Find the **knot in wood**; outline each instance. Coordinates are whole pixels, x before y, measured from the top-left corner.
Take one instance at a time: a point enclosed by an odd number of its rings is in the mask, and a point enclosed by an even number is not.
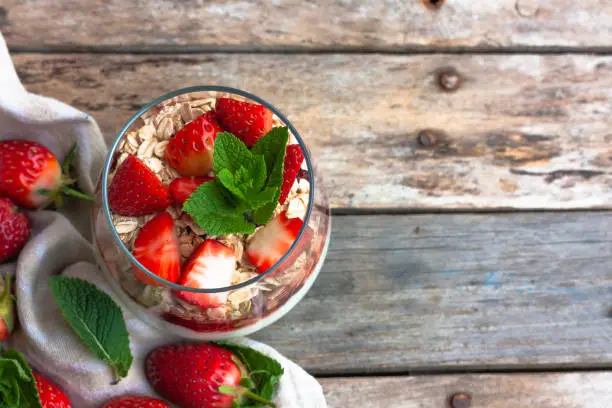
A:
[[[417,136],[418,143],[422,146],[428,148],[433,148],[439,145],[441,141],[445,138],[445,134],[441,131],[433,129],[424,129],[419,132]]]

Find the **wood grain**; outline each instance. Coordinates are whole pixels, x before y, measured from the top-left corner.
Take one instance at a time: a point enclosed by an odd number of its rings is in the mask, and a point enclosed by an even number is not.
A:
[[[554,408],[607,408],[612,406],[612,394],[610,386],[612,379],[612,372],[591,372],[587,373],[541,374],[466,375],[362,378],[330,378],[320,379],[330,408],[358,407],[379,408],[447,408],[451,397],[459,392],[468,393],[471,397],[469,408],[498,408],[521,407]]]
[[[420,215],[334,216],[330,250],[321,274],[308,296],[280,321],[253,336],[271,345],[313,373],[341,376],[347,373],[396,373],[480,369],[508,369],[573,367],[612,368],[612,212],[526,213],[484,215]]]
[[[94,115],[109,139],[136,110],[152,98],[181,87],[202,84],[222,84],[249,90],[280,107],[292,120],[314,152],[334,208],[381,207],[410,209],[585,208],[612,208],[612,132],[611,97],[612,57],[600,56],[472,55],[428,55],[406,56],[360,55],[283,55],[229,54],[145,56],[68,54],[64,55],[19,54],[13,56],[21,79],[29,90],[55,97]],[[446,66],[454,66],[463,78],[462,86],[454,93],[439,91],[436,74]],[[431,128],[443,131],[435,140],[418,138],[420,131]]]
[[[312,1],[286,0],[271,1],[217,0],[211,1],[143,0],[131,1],[65,0],[60,2],[52,0],[25,1],[21,0],[3,0],[0,10],[0,26],[10,46],[29,49],[73,50],[78,49],[174,51],[181,50],[251,50],[255,49],[274,50],[373,50],[386,51],[466,49],[491,50],[524,48],[597,47],[609,49],[612,32],[612,4],[605,0],[559,0],[544,2],[521,0],[476,1],[470,0],[451,0],[435,11],[424,7],[425,0]]]

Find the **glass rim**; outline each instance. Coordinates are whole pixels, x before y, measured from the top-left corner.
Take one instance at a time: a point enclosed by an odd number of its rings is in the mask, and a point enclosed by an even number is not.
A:
[[[124,254],[128,256],[129,261],[145,274],[164,286],[175,290],[196,293],[220,293],[238,289],[254,284],[277,270],[279,266],[287,260],[298,246],[308,226],[314,201],[315,183],[311,158],[308,150],[302,138],[292,124],[278,109],[268,102],[257,96],[245,91],[230,87],[210,85],[201,85],[183,88],[170,92],[156,98],[144,106],[133,115],[122,128],[110,148],[102,172],[101,187],[103,211],[112,233],[115,242]],[[185,94],[204,91],[211,92],[225,92],[245,97],[262,105],[273,112],[289,129],[302,149],[310,176],[309,203],[302,227],[297,237],[289,249],[272,267],[252,278],[238,284],[217,288],[205,289],[191,288],[168,281],[151,272],[134,257],[120,238],[113,223],[108,197],[108,179],[116,149],[128,130],[141,116],[152,108],[174,97]]]

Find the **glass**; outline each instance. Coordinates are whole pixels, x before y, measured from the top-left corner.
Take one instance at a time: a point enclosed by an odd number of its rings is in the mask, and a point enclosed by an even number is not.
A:
[[[258,97],[236,89],[212,86],[201,86],[178,90],[154,100],[134,115],[120,132],[110,151],[98,184],[92,220],[94,242],[99,258],[99,263],[107,275],[114,289],[128,307],[140,318],[156,328],[169,331],[183,337],[209,341],[250,334],[276,321],[294,307],[307,293],[320,271],[329,245],[330,225],[330,209],[310,154],[298,133],[289,121],[274,107]],[[188,104],[194,117],[204,112],[214,99],[219,97],[226,97],[263,105],[273,112],[275,125],[287,126],[304,153],[305,159],[297,179],[309,182],[308,201],[303,226],[297,238],[286,254],[274,265],[266,271],[231,286],[212,289],[196,289],[169,282],[152,273],[133,257],[126,244],[137,231],[125,234],[125,230],[115,226],[117,222],[110,210],[107,192],[112,172],[116,169],[120,160],[119,147],[134,141],[136,132],[148,123],[155,127],[154,137],[163,139],[165,133],[181,126],[181,117],[188,123],[190,114],[180,112],[181,105],[189,112]],[[199,308],[184,302],[173,294],[175,290],[199,293],[216,293],[227,299],[225,305],[213,308]],[[156,286],[148,285],[135,278],[135,267],[157,282]],[[164,117],[172,119],[175,123],[171,126]]]

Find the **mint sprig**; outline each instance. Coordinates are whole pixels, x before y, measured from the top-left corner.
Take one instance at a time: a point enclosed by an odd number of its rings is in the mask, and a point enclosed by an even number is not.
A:
[[[36,381],[30,368],[22,355],[13,349],[8,350],[0,353],[0,407],[33,408],[42,408],[38,391],[36,385]]]
[[[240,405],[241,408],[258,408],[268,406],[260,401],[273,399],[275,392],[276,385],[284,373],[282,366],[277,361],[254,349],[246,346],[234,344],[230,342],[217,342],[216,344],[225,349],[235,354],[245,366],[247,370],[247,375],[241,382],[242,386],[250,389],[257,398],[249,398],[249,394],[243,394],[248,401]],[[229,394],[231,390],[227,390]]]
[[[133,360],[130,348],[128,331],[121,310],[111,297],[91,283],[80,279],[56,276],[49,279],[50,285],[56,303],[65,319],[78,336],[94,355],[108,364],[113,370],[118,380],[127,376]]]
[[[277,205],[283,180],[283,171],[286,148],[289,137],[288,127],[276,127],[266,134],[249,150],[243,142],[231,133],[225,132],[218,134],[215,142],[213,158],[213,170],[216,176],[215,180],[200,186],[184,204],[183,210],[191,215],[201,229],[212,235],[224,235],[236,233],[249,234],[254,232],[256,226],[267,223],[271,218]]]

